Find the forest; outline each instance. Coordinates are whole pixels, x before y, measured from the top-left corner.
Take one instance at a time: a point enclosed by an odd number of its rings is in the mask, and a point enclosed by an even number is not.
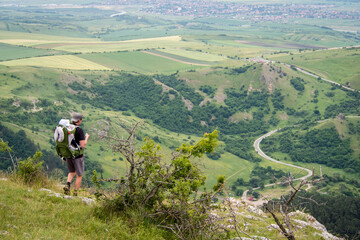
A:
[[[335,168],[345,169],[346,171],[355,173],[360,171],[360,162],[352,156],[353,151],[350,147],[350,139],[341,139],[335,128],[328,128],[326,129],[313,129],[303,134],[296,134],[289,130],[286,131],[275,137],[269,138],[265,138],[262,143],[263,150],[270,153],[275,152],[280,152],[287,153],[292,161],[296,162],[319,163]]]

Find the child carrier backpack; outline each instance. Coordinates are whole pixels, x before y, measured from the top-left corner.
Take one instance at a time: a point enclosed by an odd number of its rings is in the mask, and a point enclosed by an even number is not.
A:
[[[77,126],[69,123],[71,122],[67,119],[61,119],[58,124],[54,131],[54,139],[56,143],[56,151],[58,155],[62,158],[74,158],[82,154],[82,149],[78,145],[76,142],[74,137]]]

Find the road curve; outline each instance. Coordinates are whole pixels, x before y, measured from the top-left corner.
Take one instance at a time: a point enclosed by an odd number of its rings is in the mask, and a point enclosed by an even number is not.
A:
[[[306,176],[299,178],[293,180],[304,180],[312,176],[313,174],[314,173],[310,170],[309,169],[298,166],[291,164],[285,163],[274,159],[266,155],[260,148],[260,144],[263,139],[270,136],[279,130],[281,129],[276,129],[272,131],[271,131],[255,140],[254,145],[255,151],[262,157],[266,159],[274,162],[280,164],[296,168],[300,169],[307,172],[308,173]],[[281,183],[275,183],[271,184],[265,185],[265,187],[272,186],[272,185],[283,184]]]

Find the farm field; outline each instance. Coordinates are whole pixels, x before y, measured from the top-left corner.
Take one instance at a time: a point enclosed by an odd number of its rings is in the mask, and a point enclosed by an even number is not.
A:
[[[59,68],[65,69],[88,70],[109,70],[111,69],[101,65],[87,60],[73,55],[62,55],[58,56],[51,56],[31,58],[0,62],[1,65],[10,66],[33,66],[40,67]]]
[[[78,42],[82,43],[85,42],[101,42],[101,41],[95,38],[78,38],[74,37],[60,36],[48,34],[34,33],[25,32],[7,31],[2,31],[4,30],[0,31],[0,42],[16,45],[32,46],[35,45],[56,42],[54,43],[61,42],[73,42],[71,43]]]
[[[193,59],[206,62],[215,62],[222,61],[228,58],[224,57],[226,56],[222,56],[211,54],[205,53],[198,51],[190,51],[179,48],[173,49],[165,48],[167,49],[161,49],[157,51],[161,52],[166,53],[177,56],[181,56],[187,59]]]
[[[74,52],[88,53],[97,52],[104,52],[125,51],[129,51],[141,49],[157,48],[168,47],[189,47],[195,45],[192,43],[182,42],[180,36],[174,36],[170,37],[151,38],[143,39],[138,39],[125,41],[107,42],[60,42],[52,44],[53,43],[38,45],[35,47],[44,48],[50,48],[63,51]]]
[[[272,55],[268,56],[269,59],[295,65],[304,69],[310,72],[313,72],[320,76],[333,81],[343,84],[349,83],[350,87],[360,90],[360,68],[358,67],[360,60],[360,47],[355,47],[353,48],[336,49],[328,50],[308,51],[308,52],[289,55],[280,56]]]
[[[25,58],[34,57],[45,55],[60,53],[58,51],[54,51],[42,49],[29,48],[0,43],[0,61],[5,61],[15,59]]]
[[[107,53],[85,54],[78,56],[86,60],[97,63],[106,67],[110,69],[118,70],[122,70],[131,72],[135,72],[147,74],[162,73],[170,73],[175,72],[178,70],[186,70],[199,68],[199,66],[193,65],[189,63],[184,63],[159,56],[155,56],[144,52],[135,51],[133,52],[127,52]]]

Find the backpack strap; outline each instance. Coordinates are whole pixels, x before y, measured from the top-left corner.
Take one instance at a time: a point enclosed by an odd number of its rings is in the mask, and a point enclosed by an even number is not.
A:
[[[77,128],[79,128],[79,126],[75,125],[74,133],[74,137],[73,141],[76,146],[77,150],[76,149],[76,153],[78,153],[75,157],[79,156],[84,154],[84,149],[79,146],[76,142],[75,140],[75,136]]]

